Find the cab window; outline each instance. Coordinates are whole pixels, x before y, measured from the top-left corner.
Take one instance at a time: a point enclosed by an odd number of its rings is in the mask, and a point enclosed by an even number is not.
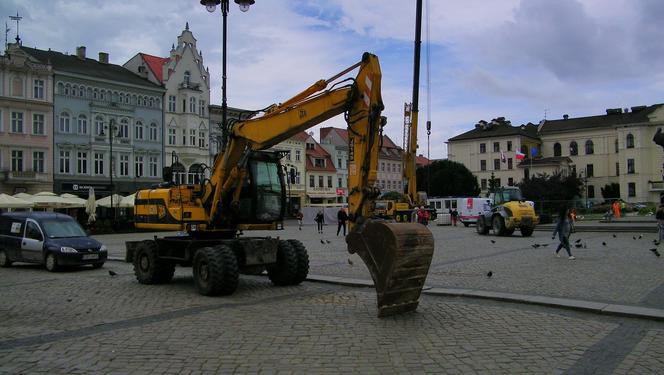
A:
[[[25,237],[31,239],[37,240],[39,241],[43,241],[43,237],[39,228],[34,222],[28,221],[26,227]]]

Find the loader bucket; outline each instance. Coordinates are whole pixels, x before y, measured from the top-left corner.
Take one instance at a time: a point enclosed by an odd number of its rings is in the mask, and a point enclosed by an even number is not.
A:
[[[415,223],[398,223],[381,220],[370,219],[356,231],[351,232],[346,238],[349,252],[358,254],[369,269],[377,292],[378,317],[384,317],[416,310],[421,292],[432,260],[434,249],[434,242],[432,234],[426,226]]]

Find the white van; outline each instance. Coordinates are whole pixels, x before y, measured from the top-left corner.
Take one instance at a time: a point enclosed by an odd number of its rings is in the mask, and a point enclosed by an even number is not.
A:
[[[477,224],[477,219],[481,212],[486,212],[484,211],[490,210],[490,204],[491,200],[489,198],[468,197],[464,198],[457,198],[456,206],[459,214],[459,220],[463,225],[467,227],[471,224]]]

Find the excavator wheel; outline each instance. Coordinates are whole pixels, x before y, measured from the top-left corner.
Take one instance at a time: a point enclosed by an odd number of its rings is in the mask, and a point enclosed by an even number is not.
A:
[[[367,266],[373,279],[377,294],[378,317],[384,317],[416,310],[421,292],[432,260],[434,249],[434,242],[432,234],[427,227],[416,223],[397,223],[374,219],[370,219],[352,231],[346,238],[349,253],[357,253]]]
[[[296,275],[294,282],[294,284],[299,284],[306,279],[308,275],[309,267],[309,259],[307,251],[303,243],[298,240],[290,239],[288,241],[291,245],[295,251],[298,263]]]
[[[170,282],[173,277],[175,268],[175,264],[158,258],[158,246],[156,242],[152,240],[145,240],[137,244],[133,260],[134,272],[137,279],[141,284],[164,284]]]
[[[197,250],[194,256],[193,263],[193,275],[196,286],[200,294],[208,296],[223,295],[230,295],[237,289],[239,274],[237,259],[231,248],[225,245],[218,245],[214,247],[204,247]]]
[[[301,270],[299,266],[300,262],[298,256],[298,252],[290,242],[286,240],[280,240],[278,246],[276,263],[267,267],[268,276],[274,285],[281,286],[295,285],[300,283],[297,281],[301,276]]]

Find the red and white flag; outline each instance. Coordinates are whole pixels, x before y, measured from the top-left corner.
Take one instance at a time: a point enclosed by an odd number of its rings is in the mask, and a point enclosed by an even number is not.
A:
[[[506,156],[504,152],[504,151],[499,152],[501,153],[501,161],[504,163],[508,162],[507,161]]]
[[[517,160],[523,160],[525,158],[525,154],[518,151],[517,150],[515,156]]]

